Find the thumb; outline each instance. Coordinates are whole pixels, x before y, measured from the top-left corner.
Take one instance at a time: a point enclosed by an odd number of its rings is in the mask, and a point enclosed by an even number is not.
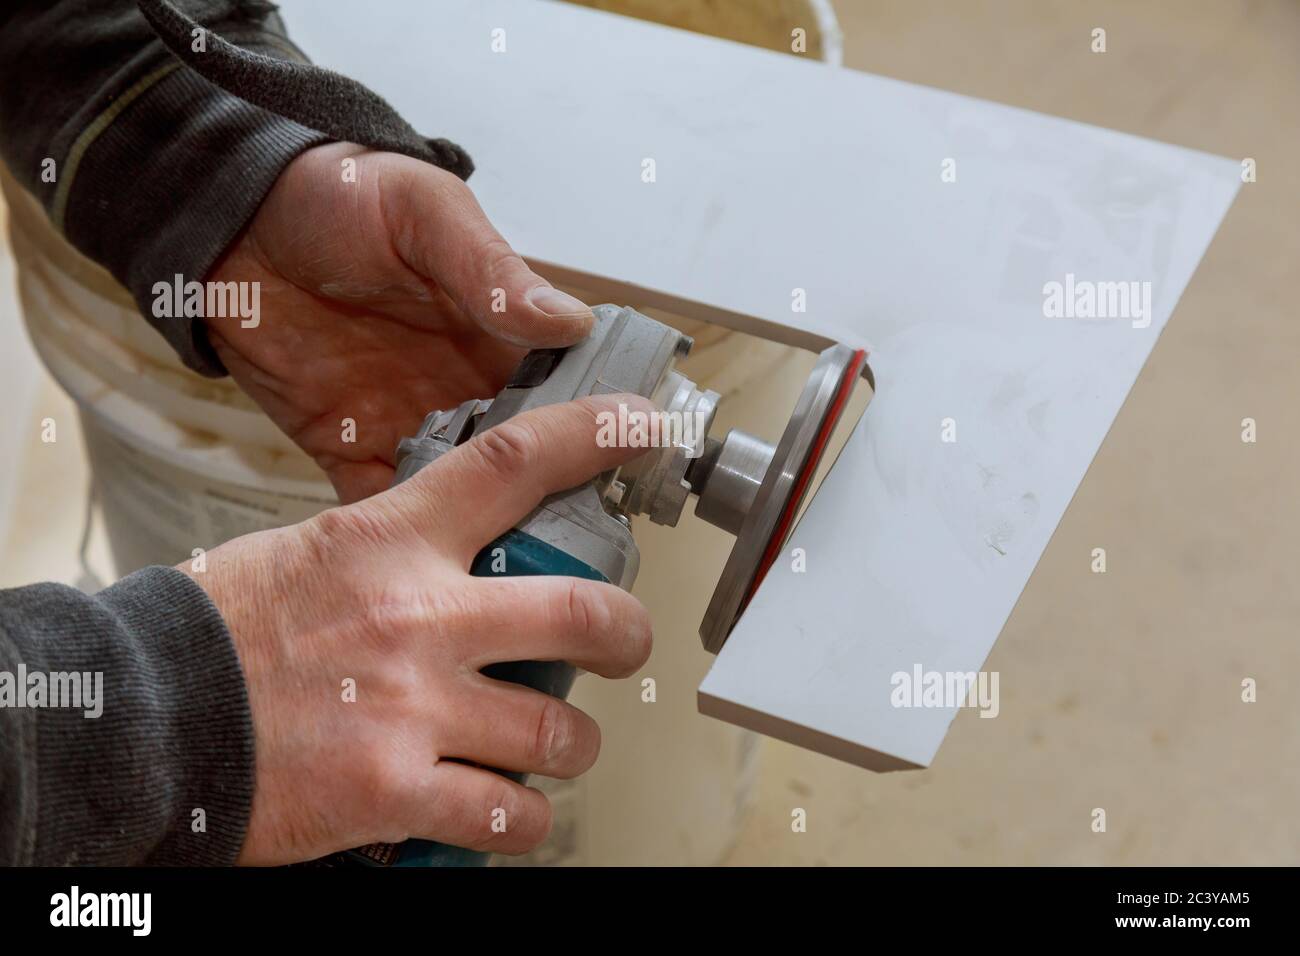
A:
[[[589,307],[535,274],[488,220],[470,189],[457,176],[412,159],[402,175],[391,180],[398,195],[385,198],[389,231],[397,253],[410,268],[438,284],[466,315],[492,336],[526,347],[559,347],[573,344],[588,336],[595,319]]]

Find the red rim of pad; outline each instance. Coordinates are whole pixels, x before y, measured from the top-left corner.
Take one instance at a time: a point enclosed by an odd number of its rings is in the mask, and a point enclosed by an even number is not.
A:
[[[792,492],[782,512],[737,616],[744,611],[780,552],[798,509],[851,393],[867,357],[866,350],[857,350],[849,364],[840,382],[835,396],[822,422],[811,449],[793,487]]]

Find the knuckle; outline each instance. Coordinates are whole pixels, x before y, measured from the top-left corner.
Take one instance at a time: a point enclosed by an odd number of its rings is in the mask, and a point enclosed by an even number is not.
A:
[[[424,745],[426,734],[431,742],[434,735],[428,730],[428,721],[435,704],[433,687],[437,686],[419,663],[412,664],[412,660],[416,655],[410,638],[390,642],[392,646],[379,649],[387,660],[367,679],[370,684],[369,693],[375,706],[382,709],[380,715],[392,738],[392,746],[404,744],[407,753],[415,751],[415,744]]]
[[[436,248],[445,230],[445,223],[463,218],[476,204],[472,191],[459,177],[438,167],[390,155],[389,160],[376,164],[375,187],[381,221],[394,247],[402,258],[427,270],[431,267],[429,251]]]
[[[384,812],[384,817],[391,817],[406,806],[411,795],[419,791],[418,783],[408,763],[388,756],[376,760],[377,773],[383,774],[377,784],[385,798],[380,804],[381,808],[389,804],[395,809],[391,812]]]
[[[635,412],[639,414],[654,408],[652,404],[637,394],[621,394],[619,395],[588,395],[571,401],[568,405],[565,426],[576,432],[595,433],[601,421],[601,416],[618,415],[621,408],[627,413]]]
[[[479,650],[483,613],[483,598],[470,588],[446,588],[431,594],[419,582],[377,581],[353,587],[348,613],[355,615],[357,637],[362,646],[393,662],[393,667],[384,673],[385,687],[395,701],[403,702],[420,699],[427,681],[438,668],[459,666],[473,659]]]
[[[572,633],[584,634],[590,632],[591,620],[590,614],[591,610],[585,591],[576,579],[567,582],[563,597],[562,624],[566,630]]]
[[[550,800],[537,791],[520,791],[503,798],[503,805],[510,802],[512,809],[506,811],[507,831],[499,835],[500,840],[499,851],[514,857],[535,848],[550,835],[552,813]],[[529,792],[536,797],[528,799]]]
[[[495,476],[515,478],[531,471],[540,456],[542,444],[536,428],[523,420],[513,419],[496,426],[474,438],[467,447],[473,448],[489,473]]]
[[[432,598],[433,604],[423,612],[421,627],[456,657],[469,659],[479,651],[483,633],[490,618],[492,593],[480,588],[460,586],[443,589]]]
[[[350,533],[351,523],[347,507],[329,508],[319,513],[311,519],[310,524],[317,534],[327,542],[338,542],[342,540]]]
[[[412,775],[412,763],[411,756],[392,744],[390,740],[359,747],[353,758],[358,780],[366,794],[379,805],[383,804],[407,791]]]
[[[603,596],[587,582],[575,578],[568,581],[563,595],[562,624],[571,634],[582,636],[597,637],[607,632],[610,628],[610,610]]]
[[[490,811],[503,813],[506,832],[510,830],[512,826],[521,823],[525,818],[527,807],[524,797],[524,791],[520,788],[502,783],[490,790]]]
[[[402,654],[406,646],[410,627],[403,614],[390,608],[367,603],[359,612],[359,616],[355,623],[354,636],[359,647],[367,653],[388,656]]]
[[[436,513],[446,505],[446,466],[441,458],[422,467],[407,479],[384,494],[389,501],[402,502],[410,498],[410,506],[420,510]]]
[[[519,257],[507,241],[497,233],[484,240],[478,251],[478,255],[488,277],[498,284],[504,285],[509,273],[520,264]]]
[[[345,554],[358,547],[375,547],[389,545],[395,534],[395,528],[379,514],[376,508],[354,505],[327,509],[312,518],[310,524],[318,548],[327,553]]]
[[[505,825],[504,831],[494,831],[491,826],[485,827],[474,849],[489,849],[512,855],[526,853],[540,844],[550,834],[553,812],[549,799],[538,791],[504,785],[494,790],[485,813],[488,820],[502,819]]]
[[[403,662],[408,661],[407,651],[416,649],[416,641],[437,640],[443,624],[437,611],[429,607],[426,598],[418,589],[400,582],[366,579],[349,585],[342,611],[352,623],[357,639],[367,648],[380,651],[385,655],[398,654]],[[409,676],[414,679],[415,673],[405,668],[388,681],[399,691],[410,681],[401,679]]]
[[[529,763],[537,768],[537,772],[545,772],[563,761],[573,742],[574,730],[568,708],[558,700],[548,696],[538,703],[537,710],[533,717],[532,730],[528,745],[527,756]]]
[[[382,586],[378,589],[365,595],[357,611],[359,628],[363,637],[370,640],[377,640],[387,643],[394,637],[404,633],[412,626],[412,612],[407,606],[405,598],[392,592],[387,586]]]
[[[417,214],[431,198],[435,204],[452,204],[463,201],[463,194],[470,192],[469,187],[455,175],[438,167],[427,164],[399,162],[390,168],[379,166],[382,177],[381,194],[387,196],[391,182],[391,193],[400,200],[384,206],[394,220],[391,225],[403,227],[417,234],[432,227],[427,217]]]
[[[441,198],[453,201],[463,202],[473,198],[473,193],[469,186],[456,175],[437,166],[427,166],[422,164],[417,168],[422,187],[430,190]]]

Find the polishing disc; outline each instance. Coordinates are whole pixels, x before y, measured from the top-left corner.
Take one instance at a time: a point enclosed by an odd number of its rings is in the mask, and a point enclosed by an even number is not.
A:
[[[867,352],[836,344],[822,352],[802,391],[726,563],[699,631],[705,649],[717,654],[785,543],[826,447],[859,375],[864,372]]]

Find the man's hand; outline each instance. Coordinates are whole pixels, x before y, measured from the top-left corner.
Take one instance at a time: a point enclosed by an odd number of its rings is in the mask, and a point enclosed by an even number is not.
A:
[[[487,220],[468,187],[454,175],[414,159],[343,143],[311,148],[288,166],[248,227],[207,276],[210,281],[260,282],[260,322],[256,328],[242,328],[238,317],[207,320],[212,344],[238,384],[324,469],[344,503],[379,492],[391,482],[397,441],[416,430],[427,412],[473,398],[495,396],[527,348],[570,345],[588,335],[594,318],[587,307],[534,274]],[[355,421],[355,441],[344,442],[344,419]]]
[[[598,447],[596,415],[624,400],[640,411],[652,406],[635,396],[610,396],[551,406],[518,416],[450,452],[396,488],[361,502],[327,511],[306,523],[236,539],[209,553],[204,573],[180,567],[208,592],[231,630],[247,681],[256,738],[256,784],[251,818],[240,863],[277,864],[312,859],[343,848],[416,837],[502,853],[526,852],[546,837],[552,816],[544,795],[471,763],[565,779],[590,768],[599,750],[599,730],[591,718],[561,700],[480,674],[488,664],[519,660],[565,660],[605,677],[627,677],[647,661],[651,640],[650,618],[641,603],[614,585],[567,577],[475,578],[466,573],[477,551],[521,520],[549,493],[571,488],[637,455],[635,450]],[[504,811],[504,833],[492,826]]]

